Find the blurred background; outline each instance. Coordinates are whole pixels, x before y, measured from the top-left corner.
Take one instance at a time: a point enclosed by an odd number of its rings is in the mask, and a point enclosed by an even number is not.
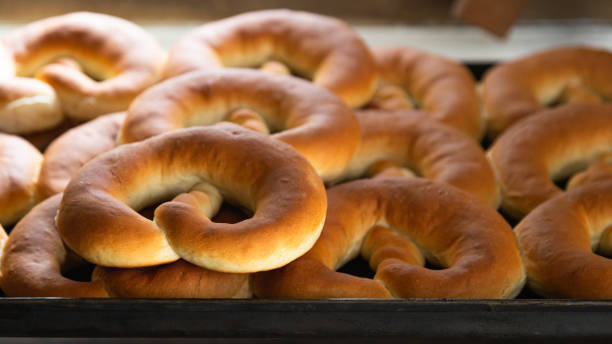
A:
[[[338,17],[350,23],[372,46],[409,45],[469,62],[489,62],[509,59],[544,48],[564,44],[588,44],[612,49],[612,0],[362,0],[210,0],[206,1],[188,0],[117,0],[95,1],[69,0],[56,1],[40,0],[19,1],[11,0],[0,0],[0,35],[28,22],[73,11],[85,10],[111,14],[136,22],[150,31],[168,48],[184,32],[203,23],[247,11],[270,8],[287,8],[304,10]],[[509,27],[503,38],[492,34],[496,26]],[[483,23],[488,29],[474,25]]]

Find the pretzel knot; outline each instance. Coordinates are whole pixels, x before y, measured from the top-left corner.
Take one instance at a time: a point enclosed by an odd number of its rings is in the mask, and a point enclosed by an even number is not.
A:
[[[610,299],[612,295],[610,288],[612,263],[607,257],[612,256],[612,218],[610,214],[612,207],[612,178],[602,181],[590,183],[577,187],[546,202],[539,206],[522,220],[515,230],[524,259],[530,288],[542,296],[561,298],[599,298]]]
[[[272,75],[252,70],[230,68],[216,71],[190,73],[173,78],[152,87],[143,93],[131,104],[118,138],[119,143],[136,142],[165,132],[191,126],[209,125],[221,121],[230,121],[263,133],[270,132],[272,137],[291,145],[305,157],[326,182],[339,177],[348,164],[359,143],[359,125],[351,110],[334,94],[305,81],[293,77]]]
[[[58,229],[68,246],[86,260],[99,265],[113,267],[138,267],[155,265],[176,261],[181,257],[195,265],[222,272],[251,272],[276,268],[293,260],[308,250],[318,238],[325,218],[326,200],[323,183],[308,162],[291,147],[279,141],[229,123],[223,123],[212,127],[194,128],[175,131],[133,144],[121,146],[94,159],[82,168],[66,188],[57,219]],[[253,217],[235,224],[212,223],[201,210],[214,209],[220,202],[218,197],[251,210]],[[175,195],[187,192],[192,194],[180,196],[174,201],[164,203],[156,209],[153,221],[148,220],[134,211]]]
[[[258,67],[276,74],[286,74],[290,72],[311,80],[315,84],[336,94],[351,107],[358,107],[369,100],[376,85],[377,77],[376,68],[372,55],[363,40],[345,23],[335,18],[305,12],[286,10],[267,10],[246,13],[203,25],[182,37],[171,49],[165,72],[166,78],[197,70],[209,71],[226,67]],[[268,64],[269,59],[280,63]]]
[[[516,241],[510,227],[495,210],[466,193],[454,188],[419,178],[384,177],[351,182],[328,189],[328,211],[324,229],[317,243],[308,253],[281,269],[256,274],[253,282],[254,294],[259,297],[300,298],[393,297],[427,297],[511,298],[519,293],[525,281],[525,274]],[[356,256],[360,251],[376,272],[374,279],[361,278],[334,271]],[[443,269],[436,270],[423,267],[426,259]]]
[[[91,119],[102,114],[125,110],[137,94],[159,80],[167,56],[152,36],[138,26],[122,19],[106,15],[82,12],[53,17],[29,24],[11,33],[0,42],[0,130],[13,133],[28,133],[42,131],[58,125],[63,119],[64,113],[71,118],[79,121]],[[55,62],[68,56],[75,63]]]
[[[482,83],[482,92],[485,118],[487,123],[487,135],[492,139],[498,136],[515,123],[547,107],[568,103],[601,103],[612,96],[612,75],[610,67],[612,63],[612,53],[606,50],[592,48],[584,46],[571,46],[546,50],[512,61],[498,65],[487,72]]]

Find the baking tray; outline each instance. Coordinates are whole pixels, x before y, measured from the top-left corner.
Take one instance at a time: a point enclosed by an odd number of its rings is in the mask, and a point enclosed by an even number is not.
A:
[[[582,341],[612,343],[612,300],[541,300],[526,287],[515,300],[404,299],[398,300],[336,299],[324,300],[260,300],[213,299],[207,300],[181,299],[81,299],[59,298],[0,298],[0,340],[24,343],[39,342],[80,342],[88,338],[97,342],[110,340],[129,343],[174,342],[251,342],[255,341],[328,342],[380,342],[440,343],[445,342],[517,342],[526,343],[543,341],[567,342]],[[343,267],[341,271],[364,277],[372,277],[373,273],[364,260],[357,258]],[[491,63],[468,64],[468,66],[478,80],[489,67]],[[78,279],[89,276],[91,269],[87,268],[70,274]]]

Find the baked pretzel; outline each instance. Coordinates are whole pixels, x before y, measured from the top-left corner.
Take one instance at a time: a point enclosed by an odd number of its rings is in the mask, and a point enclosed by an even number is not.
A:
[[[376,85],[376,67],[370,52],[363,40],[349,27],[343,22],[335,18],[303,12],[287,10],[267,10],[246,13],[203,25],[182,37],[170,51],[165,72],[166,78],[196,70],[210,70],[225,67],[257,67],[271,59],[285,64],[296,74],[311,80],[317,85],[332,91],[352,107],[358,107],[369,100]]]
[[[99,115],[126,109],[137,94],[159,80],[167,56],[154,38],[141,28],[123,19],[101,14],[79,12],[45,19],[26,25],[3,38],[0,44],[5,47],[8,57],[0,60],[0,70],[5,69],[7,78],[0,82],[0,106],[4,106],[0,130],[16,133],[24,133],[48,129],[58,124],[63,119],[62,112],[77,120],[89,120]],[[78,62],[85,72],[66,64],[58,63],[43,67],[57,59],[67,56]],[[11,76],[32,77],[35,76],[46,83]],[[54,91],[59,96],[62,111],[58,111]]]
[[[100,282],[80,282],[63,277],[62,272],[85,262],[65,247],[55,225],[55,218],[61,199],[61,195],[57,195],[44,201],[32,209],[16,226],[11,232],[4,249],[0,266],[1,278],[0,285],[7,296],[42,297],[109,297]]]
[[[612,291],[610,287],[612,280],[612,261],[593,252],[597,252],[609,258],[612,254],[612,218],[610,214],[612,207],[612,178],[606,181],[590,183],[576,188],[554,198],[539,206],[523,219],[515,229],[527,271],[528,283],[531,289],[543,296],[559,298],[612,298]]]
[[[98,265],[113,267],[144,267],[176,261],[180,257],[196,265],[217,271],[244,273],[279,267],[300,256],[312,246],[320,234],[325,216],[326,201],[324,187],[314,170],[303,157],[289,146],[279,141],[229,123],[224,123],[211,127],[189,128],[157,136],[142,142],[118,147],[96,158],[81,168],[68,185],[57,217],[58,228],[67,245],[83,258]],[[211,223],[194,202],[168,202],[157,207],[153,222],[144,218],[134,211],[172,195],[193,190],[209,194],[215,190],[225,198],[253,211],[254,217],[236,224]]]
[[[91,282],[78,282],[65,277],[61,273],[85,263],[82,259],[65,247],[55,225],[55,218],[62,196],[56,195],[36,206],[12,231],[0,268],[0,285],[8,296],[39,297],[137,297],[141,298],[212,297],[250,297],[249,275],[221,273],[196,267],[182,260],[169,264],[150,268],[130,269],[95,268]],[[0,231],[0,249],[5,238]],[[2,273],[6,278],[2,279]]]
[[[328,206],[327,217],[323,231],[315,246],[303,256],[280,269],[256,274],[253,281],[254,295],[265,298],[426,297],[495,298],[511,298],[519,293],[525,281],[525,274],[518,248],[511,229],[501,216],[488,206],[463,191],[421,178],[388,177],[354,181],[328,189]],[[334,271],[361,252],[376,272],[374,279],[361,278]],[[424,257],[444,269],[436,270],[424,268]]]
[[[291,145],[307,158],[321,176],[327,181],[337,178],[345,169],[359,142],[359,126],[352,112],[339,98],[328,92],[307,82],[291,77],[275,76],[255,71],[243,69],[225,69],[211,72],[194,72],[168,80],[152,87],[142,94],[133,102],[128,111],[118,139],[120,143],[136,142],[169,131],[190,126],[207,125],[224,120],[232,120],[236,111],[242,111],[246,108],[251,112],[250,119],[257,121],[258,116],[266,122],[257,127],[268,127],[273,137]],[[234,118],[237,123],[242,122]]]
[[[502,195],[501,209],[509,216],[520,219],[541,203],[563,192],[553,181],[563,179],[582,169],[602,155],[612,153],[612,105],[598,104],[568,104],[554,109],[541,111],[537,115],[522,120],[502,134],[490,149],[488,155],[497,176]]]
[[[482,85],[482,92],[488,135],[492,138],[496,137],[516,122],[541,110],[548,106],[560,103],[586,102],[588,103],[601,102],[612,97],[612,70],[612,53],[608,51],[584,46],[569,46],[542,51],[519,59],[498,65],[486,73]]]
[[[386,110],[393,110],[419,108],[423,110],[434,119],[458,129],[472,137],[478,139],[482,136],[484,128],[483,121],[481,117],[480,103],[476,89],[476,83],[470,71],[462,64],[440,56],[410,48],[378,48],[373,51],[377,64],[380,80],[378,88],[367,107]]]
[[[42,161],[42,156],[36,148],[22,138],[12,135],[0,133],[0,160],[3,164],[2,171],[0,174],[0,225],[8,225],[17,221],[38,202],[38,196],[36,190],[36,186]]]
[[[92,279],[101,282],[111,297],[132,298],[247,298],[252,296],[250,285],[250,274],[236,274],[219,272],[201,268],[182,260],[167,264],[151,267],[124,269],[126,268],[112,268],[97,266],[93,272]],[[227,223],[236,223],[246,219],[240,212],[224,205],[212,220],[216,222]],[[179,196],[179,201],[185,198]],[[214,209],[209,208],[211,214]]]
[[[392,169],[394,175],[407,174],[403,171],[397,171],[398,167],[407,168],[426,178],[455,186],[473,195],[496,208],[500,200],[499,190],[495,177],[482,148],[472,139],[464,133],[435,121],[422,112],[409,111],[363,110],[356,113],[361,129],[361,142],[344,175],[347,179],[359,178],[365,174],[376,175],[389,175]]]
[[[63,191],[72,176],[86,163],[93,158],[117,146],[117,136],[125,116],[124,112],[101,116],[96,119],[73,128],[54,140],[45,152],[38,180],[38,192],[42,199],[52,196]]]

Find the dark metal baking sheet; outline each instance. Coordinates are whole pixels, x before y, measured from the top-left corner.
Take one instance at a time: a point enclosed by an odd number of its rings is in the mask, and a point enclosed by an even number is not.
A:
[[[205,338],[219,337],[232,338],[371,338],[388,339],[411,338],[413,342],[439,342],[447,340],[483,340],[487,339],[506,340],[523,340],[546,339],[564,341],[573,339],[612,340],[612,301],[558,300],[458,300],[441,299],[431,300],[416,299],[394,300],[300,300],[296,301],[262,300],[179,300],[105,299],[10,298],[0,300],[0,337],[128,337]]]

